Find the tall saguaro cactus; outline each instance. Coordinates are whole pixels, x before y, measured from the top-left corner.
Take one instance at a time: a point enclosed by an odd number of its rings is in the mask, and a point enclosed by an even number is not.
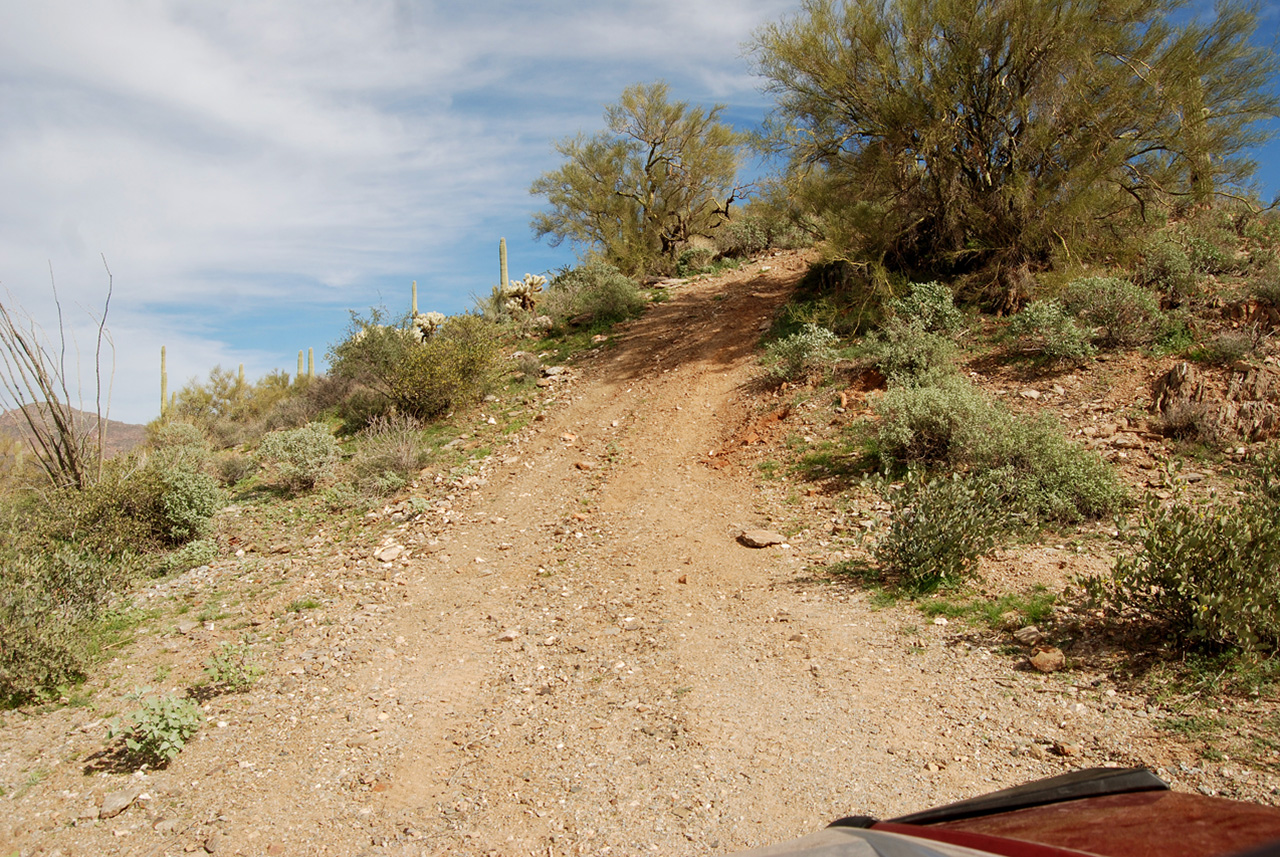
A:
[[[307,357],[307,376],[308,380],[313,380],[315,372],[314,349],[313,347],[309,347]]]
[[[300,382],[304,375],[304,351],[300,349],[298,356],[296,380]]]
[[[416,280],[412,282],[411,313],[411,317],[416,317],[418,314],[418,297]]]
[[[505,238],[504,236],[500,241],[499,253],[500,257],[500,278],[499,287],[505,289],[508,284],[508,272],[507,249]]]

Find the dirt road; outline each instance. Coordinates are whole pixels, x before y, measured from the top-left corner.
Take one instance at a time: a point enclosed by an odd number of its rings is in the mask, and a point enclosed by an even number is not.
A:
[[[1082,766],[1146,762],[1183,785],[1263,796],[1275,783],[1192,766],[1151,723],[1158,712],[1103,675],[1079,670],[1043,676],[906,606],[872,610],[865,592],[811,573],[831,520],[828,500],[764,492],[750,461],[735,461],[731,438],[751,415],[758,335],[804,269],[800,256],[783,255],[716,279],[686,284],[571,373],[554,407],[493,458],[471,488],[404,521],[375,546],[389,561],[354,562],[326,553],[324,532],[300,532],[287,573],[325,601],[322,613],[287,618],[278,658],[254,691],[210,701],[211,723],[168,769],[140,774],[83,770],[83,759],[101,738],[101,713],[63,709],[36,725],[11,715],[0,740],[0,774],[43,765],[41,781],[5,798],[14,819],[0,831],[23,854],[236,854],[716,855],[795,836],[847,814],[890,816]],[[753,550],[735,541],[740,531],[796,516],[809,521],[803,541]],[[103,799],[131,789],[140,792],[124,813],[102,819]],[[801,431],[807,418],[802,406],[788,421]]]

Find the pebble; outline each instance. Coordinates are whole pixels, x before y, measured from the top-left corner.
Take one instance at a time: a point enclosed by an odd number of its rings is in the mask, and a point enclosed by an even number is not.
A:
[[[1054,672],[1065,668],[1065,657],[1062,651],[1055,647],[1039,647],[1029,660],[1032,667],[1041,672]]]

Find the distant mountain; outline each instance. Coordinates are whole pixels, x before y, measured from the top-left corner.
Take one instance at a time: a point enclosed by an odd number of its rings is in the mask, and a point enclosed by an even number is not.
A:
[[[108,418],[105,425],[105,450],[108,458],[129,451],[143,443],[146,432],[145,426],[115,421]],[[28,405],[23,409],[13,409],[0,413],[0,436],[15,438],[25,443],[30,436],[31,430],[22,411],[27,410],[38,412],[43,409],[38,405]],[[77,427],[81,430],[93,433],[95,440],[98,422],[95,414],[73,408]]]

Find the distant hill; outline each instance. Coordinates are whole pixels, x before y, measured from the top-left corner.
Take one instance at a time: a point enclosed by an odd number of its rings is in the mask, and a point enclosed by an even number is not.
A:
[[[143,443],[145,439],[145,426],[107,419],[105,427],[105,449],[108,458],[129,451]],[[11,409],[0,414],[0,436],[13,438],[26,443],[31,433],[22,409]],[[97,418],[95,414],[73,408],[78,428],[96,434],[97,428]],[[38,405],[27,405],[26,409],[40,410]]]

